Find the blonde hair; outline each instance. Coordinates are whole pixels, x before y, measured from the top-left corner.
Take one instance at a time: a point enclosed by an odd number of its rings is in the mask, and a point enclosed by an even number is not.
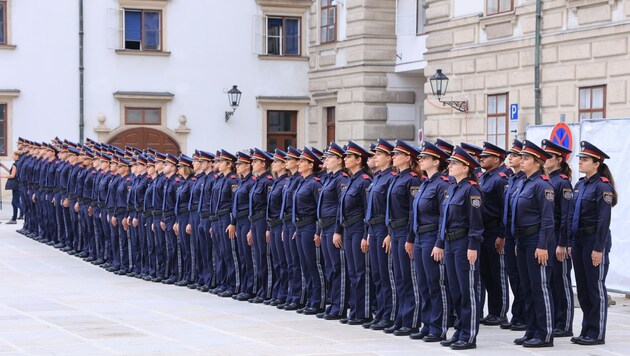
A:
[[[18,158],[22,155],[22,151],[18,150],[17,150],[13,152],[13,155],[18,157]]]

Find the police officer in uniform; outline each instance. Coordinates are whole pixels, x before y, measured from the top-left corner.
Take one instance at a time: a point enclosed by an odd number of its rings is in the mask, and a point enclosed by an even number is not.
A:
[[[132,163],[127,158],[118,158],[118,172],[119,178],[112,194],[114,195],[114,212],[111,216],[111,221],[113,228],[118,230],[118,250],[113,253],[119,253],[120,269],[114,273],[121,275],[125,275],[130,272],[129,243],[128,233],[129,227],[126,217],[129,215],[129,208],[127,200],[132,183],[131,170]]]
[[[214,166],[215,154],[205,151],[200,151],[200,159],[204,168],[205,177],[200,191],[198,213],[199,211],[199,224],[197,228],[199,236],[203,262],[202,263],[203,269],[200,275],[201,279],[199,290],[203,292],[216,288],[216,271],[217,259],[214,239],[211,239],[210,231],[212,225],[210,220],[212,201],[212,190],[215,182],[218,177],[214,170]],[[192,226],[193,230],[196,227]]]
[[[287,254],[285,251],[282,239],[283,220],[280,214],[282,206],[283,189],[289,178],[288,172],[286,169],[286,152],[276,148],[271,165],[271,172],[274,176],[273,183],[267,195],[267,201],[266,216],[270,238],[272,266],[267,267],[273,269],[275,277],[273,281],[272,292],[272,297],[275,301],[269,305],[280,307],[285,307],[288,295],[288,275]]]
[[[188,207],[191,195],[192,188],[197,178],[193,175],[193,158],[183,154],[178,159],[177,172],[178,176],[175,181],[179,180],[176,193],[175,210],[175,215],[176,221],[173,230],[177,238],[177,264],[180,271],[178,280],[174,285],[181,286],[193,285],[192,275],[193,265],[193,248],[191,245],[191,237],[190,233],[186,231],[186,227],[190,221],[190,211]]]
[[[206,266],[203,265],[205,261],[204,256],[207,252],[207,241],[204,235],[201,234],[199,212],[201,194],[205,181],[208,161],[201,159],[201,151],[195,150],[192,162],[195,180],[191,190],[190,198],[187,204],[187,208],[190,213],[190,218],[188,223],[185,227],[185,232],[191,236],[192,266],[191,277],[193,283],[187,286],[191,289],[200,289],[205,284],[204,273]]]
[[[582,327],[579,336],[570,339],[574,343],[585,346],[604,344],[605,340],[607,316],[607,299],[606,278],[609,266],[609,254],[611,246],[611,235],[610,230],[611,210],[617,203],[617,193],[612,175],[608,167],[604,162],[609,156],[594,145],[586,141],[582,141],[579,156],[579,172],[586,174],[575,186],[573,206],[569,217],[571,242],[572,250],[570,254],[573,259],[577,288],[578,299],[583,313]]]

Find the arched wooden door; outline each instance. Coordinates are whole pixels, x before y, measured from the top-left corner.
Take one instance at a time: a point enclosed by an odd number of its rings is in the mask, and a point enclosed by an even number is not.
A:
[[[152,148],[163,153],[170,153],[178,156],[181,152],[178,143],[172,138],[163,132],[153,129],[144,127],[125,130],[114,137],[108,143],[123,148],[126,146],[131,146],[141,149]]]

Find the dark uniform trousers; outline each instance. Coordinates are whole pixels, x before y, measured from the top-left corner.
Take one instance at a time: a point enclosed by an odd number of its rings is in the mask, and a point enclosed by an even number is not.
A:
[[[191,225],[191,233],[190,237],[191,241],[191,262],[192,272],[191,278],[193,282],[199,286],[205,285],[203,280],[202,282],[202,277],[204,269],[204,264],[203,253],[206,253],[207,247],[207,241],[201,237],[199,212],[195,209],[190,212],[189,224]]]
[[[175,280],[176,281],[180,279],[180,271],[178,270],[177,259],[178,246],[177,245],[177,238],[174,232],[174,225],[176,221],[174,214],[173,216],[164,217],[163,220],[165,222],[166,226],[164,233],[165,251],[166,249],[165,271],[167,279]]]
[[[346,262],[347,257],[346,253],[348,245],[346,243],[345,238],[341,249],[339,249],[333,245],[333,238],[335,226],[334,224],[321,229],[321,245],[326,267],[327,285],[330,289],[330,296],[331,302],[328,314],[335,315],[345,315],[348,308],[350,286],[350,280],[348,274],[348,266]]]
[[[121,256],[120,249],[119,230],[119,226],[121,223],[119,218],[117,224],[119,225],[115,226],[111,223],[111,218],[116,216],[112,211],[109,215],[110,220],[109,225],[110,223],[110,244],[112,260],[112,267],[115,269],[121,269]]]
[[[270,240],[273,270],[275,273],[275,277],[273,281],[272,292],[272,298],[280,301],[284,303],[287,299],[288,291],[288,281],[287,260],[282,239],[282,224],[279,224],[270,228]]]
[[[103,247],[102,257],[105,261],[110,263],[112,262],[111,243],[111,226],[107,218],[108,214],[107,209],[100,209],[100,217],[102,229],[103,243],[104,249]],[[72,215],[72,208],[70,208],[70,218]]]
[[[84,203],[80,205],[81,226],[82,244],[82,252],[88,252],[91,257],[96,257],[96,251],[94,235],[94,230],[93,217],[89,215],[88,209],[90,208],[89,203]]]
[[[480,263],[480,274],[482,286],[482,292],[480,296],[480,305],[485,305],[485,294],[483,292],[484,288],[488,294],[488,313],[496,317],[505,318],[509,308],[509,299],[507,267],[504,255],[497,253],[495,246],[495,241],[498,236],[503,235],[497,227],[484,229],[483,240],[481,244],[479,257]]]
[[[316,224],[315,222],[302,226],[296,228],[296,239],[298,247],[298,252],[305,279],[308,299],[308,307],[319,309],[325,308],[326,295],[324,269],[323,262],[323,257],[321,253],[321,247],[315,246],[314,237],[316,230]]]
[[[513,301],[511,307],[512,318],[511,321],[512,324],[525,324],[525,313],[524,294],[522,293],[517,259],[515,252],[516,245],[514,237],[510,236],[506,236],[505,239],[504,252],[504,256],[506,263],[508,277],[513,297]]]
[[[370,233],[369,250],[370,258],[374,265],[371,269],[372,273],[372,278],[376,290],[377,308],[375,315],[375,319],[382,320],[395,321],[397,314],[397,299],[396,286],[393,269],[393,260],[392,253],[388,254],[382,246],[388,233],[387,226],[383,223],[370,225]]]
[[[212,240],[214,255],[216,256],[215,265],[215,278],[217,286],[224,290],[226,287],[226,282],[227,269],[226,260],[223,255],[224,255],[222,240],[225,238],[224,232],[221,229],[221,224],[218,217],[214,217],[210,224],[212,228]]]
[[[65,237],[65,226],[63,222],[63,202],[61,199],[61,194],[59,193],[54,194],[55,202],[54,208],[55,214],[56,236],[56,241],[59,243],[64,243]]]
[[[364,253],[361,249],[361,243],[365,234],[364,220],[360,220],[344,228],[343,239],[343,244],[347,257],[347,268],[351,286],[352,294],[351,311],[349,315],[350,318],[365,319],[371,319],[372,316],[371,311],[371,272],[370,257],[369,253]]]
[[[165,232],[160,226],[161,218],[162,214],[157,215],[153,215],[153,235],[155,243],[156,256],[157,266],[157,277],[164,279],[167,279],[171,276],[167,273],[166,266],[167,264],[165,236]]]
[[[290,221],[284,221],[283,226],[283,231],[284,237],[283,244],[287,262],[288,282],[287,303],[294,303],[298,305],[304,305],[306,301],[306,288],[305,273],[302,269],[300,258],[299,248],[297,238],[293,238],[296,233],[296,226]]]
[[[226,213],[219,216],[219,237],[220,255],[222,256],[225,266],[227,266],[223,280],[223,285],[229,290],[233,292],[240,291],[241,279],[240,269],[236,239],[230,239],[226,230],[230,223],[230,213]]]
[[[558,329],[564,331],[572,332],[573,316],[574,316],[573,309],[574,308],[572,282],[571,272],[572,268],[572,260],[567,254],[562,263],[555,258],[555,250],[553,255],[550,254],[550,259],[554,259],[552,264],[551,283],[555,314],[554,317],[554,329]],[[559,235],[559,231],[556,234],[556,241],[558,241]]]
[[[65,238],[63,242],[65,247],[72,248],[74,239],[74,231],[72,228],[70,217],[70,211],[71,207],[63,207],[62,209],[62,215],[64,227],[65,234]],[[30,208],[27,208],[27,212],[28,210],[30,215]],[[63,201],[60,203],[63,205]],[[26,221],[24,225],[27,225]],[[26,214],[25,217],[26,220]]]
[[[103,243],[104,238],[103,231],[103,226],[101,218],[101,209],[95,204],[92,208],[93,212],[92,216],[92,220],[94,229],[94,233],[96,254],[96,259],[103,259],[104,247]],[[66,221],[65,212],[64,213],[64,221]]]
[[[180,235],[176,237],[177,241],[177,253],[176,251],[177,264],[179,272],[178,280],[181,281],[192,282],[192,256],[191,235],[186,232],[186,227],[189,221],[190,213],[186,212],[181,214],[177,213],[177,219],[179,229],[178,234]]]
[[[151,229],[153,222],[153,217],[149,213],[145,213],[146,217],[144,215],[140,225],[144,230],[144,238],[146,245],[146,250],[143,250],[142,263],[143,269],[142,273],[153,277],[157,277],[157,258],[156,256],[154,235]]]
[[[236,218],[236,238],[238,245],[239,261],[239,265],[241,280],[240,290],[236,291],[255,295],[260,285],[260,280],[256,277],[258,277],[252,254],[252,247],[247,244],[247,234],[251,228],[251,224],[247,216]]]
[[[132,259],[133,271],[136,275],[146,274],[146,258],[148,249],[146,236],[145,219],[142,212],[135,212],[135,216],[138,221],[137,227],[132,227],[133,230],[135,230],[135,239],[133,235],[131,241],[132,245],[130,246]],[[130,220],[130,225],[132,222]]]
[[[200,273],[200,284],[212,288],[216,287],[216,267],[217,263],[216,252],[214,248],[213,240],[210,235],[211,221],[207,218],[200,218],[199,224],[197,226],[198,235],[200,240],[200,247],[201,257],[203,261],[201,264],[203,269]]]
[[[128,228],[126,232],[123,227],[122,221],[126,216],[126,214],[116,214],[117,219],[118,241],[118,250],[116,251],[119,255],[120,266],[121,270],[129,271],[131,266],[130,267],[129,246],[129,240],[130,228]]]
[[[255,278],[257,282],[257,289],[254,290],[257,296],[266,300],[270,299],[272,295],[273,273],[271,258],[271,246],[266,241],[267,223],[264,216],[256,220],[251,222],[251,228],[253,240],[253,244],[252,249],[255,274]]]
[[[405,250],[405,245],[407,238],[408,230],[408,226],[405,225],[401,227],[390,229],[391,243],[391,251],[393,259],[393,267],[395,282],[398,310],[397,316],[395,322],[396,325],[409,328],[418,328],[419,324],[419,320],[420,304],[416,273],[415,269],[409,256]]]

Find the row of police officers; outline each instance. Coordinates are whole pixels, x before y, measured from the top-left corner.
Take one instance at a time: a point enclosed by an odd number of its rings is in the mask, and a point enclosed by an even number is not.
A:
[[[607,312],[606,278],[611,240],[609,227],[611,208],[618,202],[612,175],[603,160],[610,158],[593,144],[582,142],[579,157],[580,172],[586,175],[572,188],[569,150],[545,139],[540,146],[532,142],[515,140],[509,151],[487,142],[481,147],[465,143],[455,147],[444,140],[423,143],[419,149],[399,139],[393,144],[381,138],[367,150],[351,141],[343,147],[332,141],[323,153],[314,148],[276,150],[272,154],[258,148],[237,153],[196,150],[193,156],[164,154],[151,149],[121,148],[88,140],[85,145],[57,139],[44,144],[20,138],[17,146],[26,153],[17,161],[20,193],[26,211],[22,234],[82,258],[113,273],[196,289],[241,301],[262,303],[286,310],[429,342],[437,342],[456,350],[475,348],[480,324],[525,332],[515,343],[527,347],[553,347],[554,337],[569,337],[577,345],[604,344]],[[584,315],[579,336],[573,336],[573,314],[572,267],[575,273],[578,298]],[[450,326],[456,331],[447,338]]]

